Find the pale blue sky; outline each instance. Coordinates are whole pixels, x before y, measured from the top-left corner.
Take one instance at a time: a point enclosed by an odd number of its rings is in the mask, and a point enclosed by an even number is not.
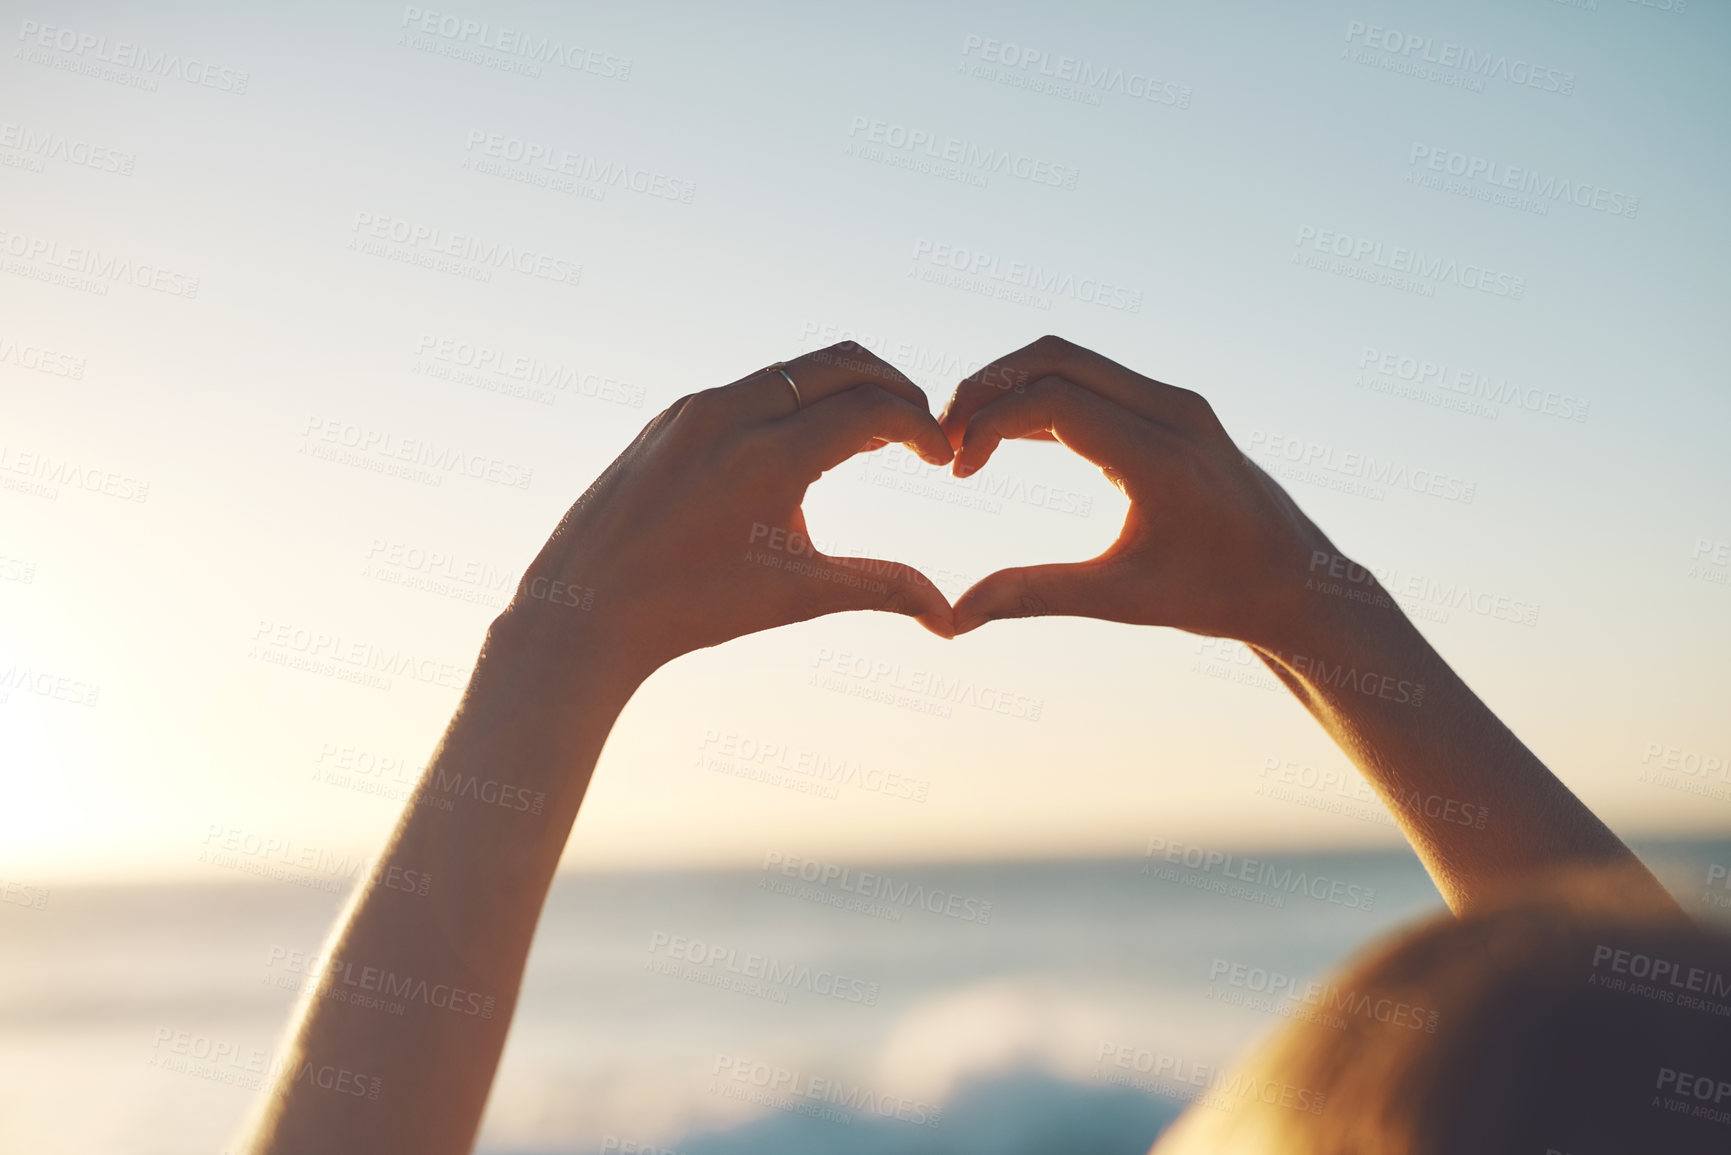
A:
[[[0,666],[102,687],[93,707],[14,687],[0,706],[0,878],[211,875],[196,859],[212,827],[370,854],[395,802],[316,779],[326,747],[426,756],[456,691],[399,678],[388,692],[288,669],[251,656],[261,621],[325,632],[466,667],[493,609],[402,584],[413,572],[381,563],[394,543],[517,572],[570,502],[647,418],[673,398],[796,353],[836,327],[972,365],[1052,330],[1209,396],[1236,437],[1291,437],[1473,482],[1471,504],[1397,490],[1377,501],[1294,480],[1289,489],[1346,550],[1380,567],[1541,607],[1531,628],[1460,610],[1420,620],[1439,647],[1586,799],[1627,833],[1725,830],[1731,803],[1639,780],[1648,747],[1731,754],[1724,704],[1731,612],[1725,565],[1691,568],[1698,542],[1731,542],[1726,355],[1731,17],[1719,6],[1476,4],[945,5],[480,5],[436,10],[631,60],[627,80],[547,64],[536,78],[399,43],[410,6],[330,4],[246,11],[186,3],[143,17],[124,4],[9,5],[0,119],[35,141],[89,142],[136,158],[129,176],[11,147],[0,181],[9,262],[40,239],[199,277],[196,300],[114,283],[104,297],[8,270],[0,279],[0,341],[84,358],[81,380],[30,369],[0,348],[0,445],[150,482],[143,504],[60,486],[55,498],[0,488]],[[862,615],[784,630],[684,660],[647,685],[616,731],[579,830],[587,862],[756,861],[767,837],[853,858],[1139,852],[1153,828],[1248,846],[1388,841],[1391,831],[1254,795],[1265,758],[1345,765],[1291,701],[1207,673],[1244,668],[1180,635],[1073,621],[1004,624],[948,645],[903,622]],[[1086,465],[1039,444],[1006,448],[988,471],[1093,497],[1088,518],[1009,501],[1000,512],[886,490],[847,466],[816,488],[807,509],[818,537],[907,559],[961,583],[1005,563],[1087,555],[1111,539],[1122,504]],[[707,770],[697,761],[711,730],[830,751],[931,782],[919,805],[862,792],[825,800]],[[1045,705],[1036,724],[959,706],[948,719],[883,706],[809,685],[816,654],[846,652],[1006,688]],[[436,488],[301,454],[311,419],[439,443],[534,473],[525,490],[449,476]],[[487,283],[348,248],[359,221],[387,217],[583,265],[575,287],[499,269]],[[1428,297],[1294,264],[1322,230],[1507,272],[1525,283],[1518,302],[1444,283]],[[1553,201],[1544,215],[1414,183],[1414,146],[1483,157],[1640,200],[1633,219]],[[1590,403],[1580,423],[1492,401],[1486,418],[1356,384],[1367,347]],[[642,409],[569,390],[548,406],[429,375],[428,338],[502,348],[642,390]],[[958,247],[1139,291],[1134,315],[1060,296],[1046,310],[919,279],[935,246]],[[849,153],[858,117],[1076,170],[1074,190],[992,173],[982,186]],[[467,168],[473,131],[530,141],[695,187],[689,204],[614,187],[563,192]],[[1365,64],[1362,24],[1573,77],[1567,95],[1491,78],[1476,92]],[[94,57],[34,45],[42,24],[248,73],[244,95],[166,75],[152,92],[69,69]],[[1028,89],[1029,72],[983,61],[991,40],[1183,90],[1187,108],[1106,90],[1095,104]],[[937,403],[952,382],[909,365]]]

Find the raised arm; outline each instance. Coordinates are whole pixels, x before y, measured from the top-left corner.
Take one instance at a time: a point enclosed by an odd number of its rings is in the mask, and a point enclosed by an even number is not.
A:
[[[1446,664],[1368,573],[1345,558],[1273,480],[1239,451],[1201,395],[1142,376],[1092,351],[1048,336],[982,369],[960,385],[940,421],[958,452],[953,471],[963,477],[979,469],[1004,438],[1054,438],[1097,465],[1131,500],[1125,524],[1115,545],[1090,562],[999,570],[965,593],[954,608],[958,635],[996,618],[1062,613],[1176,628],[1247,643],[1318,720],[1384,799],[1453,911],[1466,910],[1501,886],[1538,870],[1573,862],[1632,865],[1651,881],[1655,901],[1671,901],[1628,849],[1519,741]],[[1315,587],[1339,584],[1346,573],[1362,601],[1322,594]]]
[[[800,506],[809,483],[867,445],[902,441],[935,465],[948,464],[952,452],[917,387],[851,343],[789,363],[804,408],[780,372],[768,371],[680,400],[653,421],[571,509],[527,571],[511,605],[493,624],[459,708],[371,877],[361,886],[322,957],[304,966],[307,989],[289,1054],[244,1148],[255,1155],[466,1153],[474,1142],[544,899],[607,733],[638,685],[656,668],[681,654],[753,632],[842,610],[879,609],[908,614],[948,637],[951,607],[925,577],[905,567],[826,557],[810,547]]]

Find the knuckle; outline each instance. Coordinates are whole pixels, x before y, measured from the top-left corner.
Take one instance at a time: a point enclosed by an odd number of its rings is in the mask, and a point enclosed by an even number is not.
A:
[[[1034,401],[1043,403],[1051,401],[1068,392],[1069,386],[1063,379],[1053,375],[1046,375],[1035,380],[1029,388],[1028,395]]]
[[[1187,419],[1209,425],[1218,424],[1218,420],[1210,403],[1202,394],[1182,387],[1175,387],[1175,401],[1180,413]]]
[[[874,417],[885,417],[898,411],[900,406],[905,403],[888,390],[876,384],[867,383],[854,388],[853,393],[856,403],[866,413]]]
[[[1037,339],[1030,348],[1034,353],[1043,358],[1055,361],[1061,361],[1074,351],[1075,347],[1072,343],[1054,334],[1046,334]]]
[[[872,377],[882,377],[894,374],[888,364],[864,346],[853,340],[844,340],[817,352],[812,358],[829,367],[849,372],[865,374]]]
[[[674,436],[690,422],[682,417],[695,394],[687,394],[676,399],[645,425],[639,439],[651,436],[658,438]]]
[[[724,388],[717,388],[696,393],[682,399],[673,418],[673,429],[684,432],[707,435],[713,433],[726,424],[727,416],[732,409],[732,403]]]
[[[718,416],[725,408],[723,389],[717,388],[699,392],[688,397],[681,413],[699,419],[706,419]]]

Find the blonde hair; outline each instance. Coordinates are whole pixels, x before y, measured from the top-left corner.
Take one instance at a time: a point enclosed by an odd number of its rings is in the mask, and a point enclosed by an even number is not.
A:
[[[1320,1114],[1298,1113],[1252,1100],[1246,1112],[1174,1129],[1206,1132],[1213,1151],[1278,1151],[1284,1155],[1615,1155],[1731,1152],[1731,962],[1731,936],[1699,927],[1672,908],[1657,907],[1612,872],[1576,872],[1552,876],[1457,918],[1447,916],[1425,923],[1359,957],[1328,988],[1347,992],[1345,1014],[1288,1026],[1252,1062],[1251,1071],[1322,1096]],[[1425,1009],[1401,1017],[1355,1012],[1392,1006]]]

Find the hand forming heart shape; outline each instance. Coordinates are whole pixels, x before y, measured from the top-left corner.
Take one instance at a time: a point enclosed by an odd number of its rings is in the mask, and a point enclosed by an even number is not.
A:
[[[943,637],[963,633],[996,618],[1062,613],[1161,626],[1273,644],[1298,603],[1308,562],[1331,545],[1273,481],[1239,452],[1201,396],[1155,381],[1056,337],[1045,337],[964,379],[937,421],[921,391],[894,368],[850,341],[681,399],[652,421],[572,508],[525,575],[512,608],[548,637],[578,634],[632,656],[643,675],[681,653],[761,630],[842,610],[873,609],[909,614]],[[1000,569],[970,588],[953,607],[923,573],[895,562],[826,556],[812,547],[801,505],[810,483],[856,453],[896,441],[963,478],[979,470],[1006,438],[1057,440],[1098,466],[1131,500],[1117,542],[1089,562]],[[549,599],[550,589],[580,589],[589,612],[570,612],[574,599]]]
[[[1300,599],[1308,567],[1318,551],[1332,556],[1333,546],[1277,484],[1238,450],[1203,397],[1141,375],[1091,351],[1049,335],[983,368],[960,384],[939,421],[956,453],[952,471],[965,478],[984,466],[1003,439],[1054,439],[1096,465],[1131,501],[1119,538],[1102,554],[1085,562],[999,569],[968,590],[953,607],[958,635],[996,618],[1061,614],[1176,628],[1274,645]]]

